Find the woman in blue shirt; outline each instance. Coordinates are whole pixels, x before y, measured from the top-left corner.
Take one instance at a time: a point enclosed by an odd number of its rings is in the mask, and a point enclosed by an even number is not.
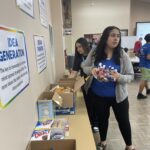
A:
[[[110,107],[112,107],[116,118],[118,122],[119,128],[126,144],[126,150],[136,150],[132,144],[131,132],[131,128],[129,118],[129,107],[127,87],[127,83],[134,79],[134,75],[133,68],[129,58],[127,54],[121,48],[121,36],[120,29],[114,26],[109,26],[104,30],[94,55],[91,50],[86,60],[82,64],[83,69],[86,74],[91,75],[89,82],[86,86],[86,91],[90,92],[92,96],[92,100],[94,104],[94,108],[96,112],[98,119],[98,123],[99,131],[101,139],[100,143],[97,146],[103,150],[107,149],[106,148],[106,141],[110,111]]]
[[[140,83],[139,90],[139,92],[137,96],[137,99],[144,99],[148,97],[142,94],[142,93],[145,87],[146,89],[146,93],[147,95],[150,94],[150,90],[148,86],[148,81],[150,81],[150,34],[147,34],[144,39],[145,39],[146,43],[147,44],[144,44],[140,51],[140,62],[139,66],[141,67],[142,79]]]

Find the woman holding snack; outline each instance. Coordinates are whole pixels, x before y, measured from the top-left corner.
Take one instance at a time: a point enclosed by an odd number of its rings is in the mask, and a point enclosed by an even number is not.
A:
[[[96,112],[98,119],[98,124],[101,140],[99,144],[97,145],[99,149],[105,150],[106,148],[107,142],[106,142],[108,126],[110,111],[110,107],[112,107],[114,113],[120,129],[122,135],[125,142],[126,146],[125,150],[136,150],[132,144],[131,129],[129,118],[129,107],[127,87],[127,83],[131,82],[134,78],[134,74],[132,65],[128,56],[121,47],[121,36],[120,29],[114,26],[109,26],[104,30],[95,52],[90,52],[86,60],[81,65],[85,73],[90,76],[88,83],[86,85],[86,91],[90,92],[92,96],[91,98],[94,104],[94,108]]]

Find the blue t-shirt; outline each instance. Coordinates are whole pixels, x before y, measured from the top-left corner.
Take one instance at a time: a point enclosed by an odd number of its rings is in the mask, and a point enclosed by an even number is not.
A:
[[[92,92],[93,92],[97,95],[103,97],[115,97],[116,94],[115,93],[116,82],[114,81],[110,81],[106,82],[98,81],[98,80],[94,78],[92,83],[91,88]],[[112,59],[107,59],[100,62],[101,64],[107,66],[104,68],[108,68],[112,67],[118,71],[116,72],[120,72],[120,65],[115,64],[114,59],[113,61],[113,57]]]
[[[146,57],[148,56],[146,55],[150,55],[150,44],[148,43],[147,43],[144,45],[143,46],[140,51],[140,62],[139,66],[142,67],[150,69],[150,59],[149,61]]]

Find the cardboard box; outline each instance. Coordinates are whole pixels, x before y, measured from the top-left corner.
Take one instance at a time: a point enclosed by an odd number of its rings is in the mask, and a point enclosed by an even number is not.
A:
[[[38,99],[37,103],[38,111],[38,116],[39,120],[45,120],[52,119],[55,117],[56,109],[57,104],[58,106],[62,106],[62,99],[57,93],[47,92],[43,92]]]
[[[76,150],[76,141],[72,139],[68,139],[66,140],[57,140],[41,141],[31,141],[28,146],[26,150]]]
[[[67,108],[60,107],[56,107],[56,115],[74,115],[76,110],[75,105],[74,103],[73,107]]]
[[[62,103],[61,107],[66,108],[70,108],[74,106],[74,101],[73,103],[74,99],[73,101],[74,97],[74,92],[68,92],[70,93],[66,92],[68,93],[59,93],[59,96],[63,97],[62,98]],[[54,93],[54,90],[51,89],[55,89],[55,87],[59,84],[52,84],[50,85],[46,88],[46,92]],[[69,87],[74,84],[70,83],[69,84],[65,84],[64,87],[68,87],[69,85]]]
[[[81,77],[79,76],[75,78],[61,78],[58,83],[61,87],[61,85],[68,86],[74,90],[74,92],[75,92],[81,88],[84,84],[85,82],[84,77]]]
[[[52,103],[55,103],[51,100],[38,100],[37,105],[38,103],[38,116],[39,120],[47,120],[51,118],[52,120],[55,116],[55,105]]]
[[[68,87],[72,89],[73,91],[74,92],[67,93],[63,93],[59,94],[65,101],[62,106],[65,107],[70,104],[70,106],[75,103],[76,95],[76,93],[81,87],[85,82],[84,78],[82,77],[77,77],[76,79],[72,78],[63,78],[59,80],[58,85],[64,87]],[[71,104],[71,100],[72,98],[72,102]]]
[[[75,96],[74,92],[71,92],[67,93],[59,93],[59,94],[62,98],[62,105],[60,106],[56,106],[56,115],[70,115],[75,114]],[[57,84],[52,84],[48,86],[45,91],[47,92],[54,93],[54,89],[59,85]]]
[[[63,99],[62,106],[60,107],[56,107],[56,115],[62,115],[60,114],[66,115],[71,114],[75,114],[75,103],[76,95],[76,91],[80,89],[80,87],[85,83],[84,78],[80,77],[76,78],[77,79],[73,78],[61,78],[58,83],[59,84],[53,84],[49,85],[46,89],[47,93],[48,91],[50,92],[54,92],[57,85],[58,86],[67,88],[68,87],[72,89],[72,91],[70,92],[60,92],[59,94],[62,98]]]

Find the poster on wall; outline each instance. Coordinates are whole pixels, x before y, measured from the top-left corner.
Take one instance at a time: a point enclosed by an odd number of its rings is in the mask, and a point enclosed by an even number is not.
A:
[[[71,4],[71,0],[62,0],[62,9],[63,23],[63,28],[67,30],[70,30],[72,27],[72,19]]]
[[[48,28],[48,24],[47,13],[46,0],[39,0],[39,4],[40,18],[41,24],[47,28]]]
[[[36,57],[37,65],[38,73],[40,73],[45,69],[47,65],[46,60],[46,53],[44,39],[42,36],[34,36],[35,49],[36,53]]]
[[[29,71],[27,55],[27,51],[26,46],[24,33],[15,29],[8,28],[6,27],[0,26],[0,106],[1,108],[5,108],[13,99],[29,85]]]
[[[33,0],[16,0],[17,6],[26,13],[32,17],[34,17],[34,11]]]

